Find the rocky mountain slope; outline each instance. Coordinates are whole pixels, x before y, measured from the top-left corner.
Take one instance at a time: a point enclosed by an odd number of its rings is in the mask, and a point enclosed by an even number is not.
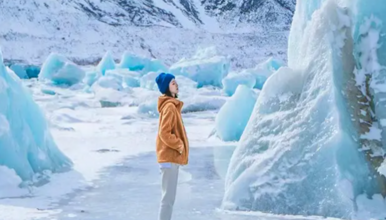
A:
[[[246,67],[253,66],[261,57],[271,54],[285,59],[285,54],[287,39],[287,32],[293,13],[295,5],[295,0],[54,0],[0,0],[0,44],[6,57],[11,60],[18,60],[31,63],[41,63],[50,52],[59,52],[75,60],[86,62],[92,62],[102,56],[105,51],[111,51],[118,60],[123,51],[128,51],[162,59],[169,63],[174,62],[182,57],[191,55],[198,47],[216,46],[221,53],[233,57],[234,61],[233,66]]]

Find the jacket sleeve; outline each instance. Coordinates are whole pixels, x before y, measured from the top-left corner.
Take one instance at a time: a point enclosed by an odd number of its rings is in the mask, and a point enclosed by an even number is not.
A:
[[[163,115],[159,116],[161,117],[159,132],[159,136],[162,142],[167,146],[173,149],[178,151],[183,150],[183,143],[181,139],[177,138],[175,134],[172,134],[172,129],[174,125],[175,127],[175,117],[176,111],[172,108],[175,106],[166,106],[165,107],[161,113]],[[178,147],[182,146],[182,148]]]

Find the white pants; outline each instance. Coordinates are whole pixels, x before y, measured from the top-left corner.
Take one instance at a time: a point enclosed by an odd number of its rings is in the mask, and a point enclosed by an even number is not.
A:
[[[171,163],[170,167],[162,167],[161,169],[162,183],[162,196],[159,215],[159,220],[171,220],[173,209],[174,204],[176,196],[178,180],[179,165]]]

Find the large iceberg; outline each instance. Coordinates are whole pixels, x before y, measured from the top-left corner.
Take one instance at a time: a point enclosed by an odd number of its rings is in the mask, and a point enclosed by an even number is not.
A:
[[[170,72],[176,75],[180,75],[185,76],[197,82],[198,83],[198,87],[202,87],[206,85],[210,85],[218,87],[222,87],[222,79],[227,75],[229,71],[230,65],[228,58],[222,56],[216,55],[215,48],[210,48],[203,50],[198,50],[196,54],[190,59],[182,59],[178,62],[174,64],[170,67]]]
[[[11,169],[15,170],[16,174],[24,181],[33,180],[36,175],[48,171],[57,172],[67,170],[73,163],[59,150],[52,137],[46,122],[44,115],[38,106],[34,101],[30,93],[22,84],[19,78],[11,71],[7,71],[3,63],[2,55],[0,51],[0,98],[1,102],[0,107],[0,167],[5,166]]]
[[[235,94],[230,98],[220,110],[216,118],[215,122],[215,126],[217,134],[222,140],[227,141],[239,141],[240,138],[250,117],[257,98],[256,93],[249,87],[245,85],[239,85],[236,90]]]
[[[47,59],[43,65],[40,73],[39,74],[39,80],[49,80],[56,84],[62,84],[73,85],[82,81],[85,76],[85,71],[59,54],[52,53]]]
[[[223,201],[223,208],[237,210],[256,210],[271,213],[305,215],[317,215],[356,219],[385,218],[386,210],[385,201],[381,198],[386,196],[386,178],[378,172],[384,159],[386,138],[385,134],[386,50],[386,4],[381,0],[335,0],[298,0],[289,39],[288,63],[290,68],[282,68],[269,77],[258,98],[251,117],[230,162],[226,180],[226,190]],[[369,211],[373,209],[374,203],[378,203],[378,213]],[[360,213],[366,212],[372,216],[363,217]]]

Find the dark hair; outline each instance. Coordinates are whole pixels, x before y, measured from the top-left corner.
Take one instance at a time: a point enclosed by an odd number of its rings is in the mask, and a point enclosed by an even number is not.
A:
[[[165,95],[170,97],[176,98],[178,98],[178,96],[176,93],[175,97],[173,97],[172,92],[171,94],[170,90],[168,86],[167,89],[165,93]]]

